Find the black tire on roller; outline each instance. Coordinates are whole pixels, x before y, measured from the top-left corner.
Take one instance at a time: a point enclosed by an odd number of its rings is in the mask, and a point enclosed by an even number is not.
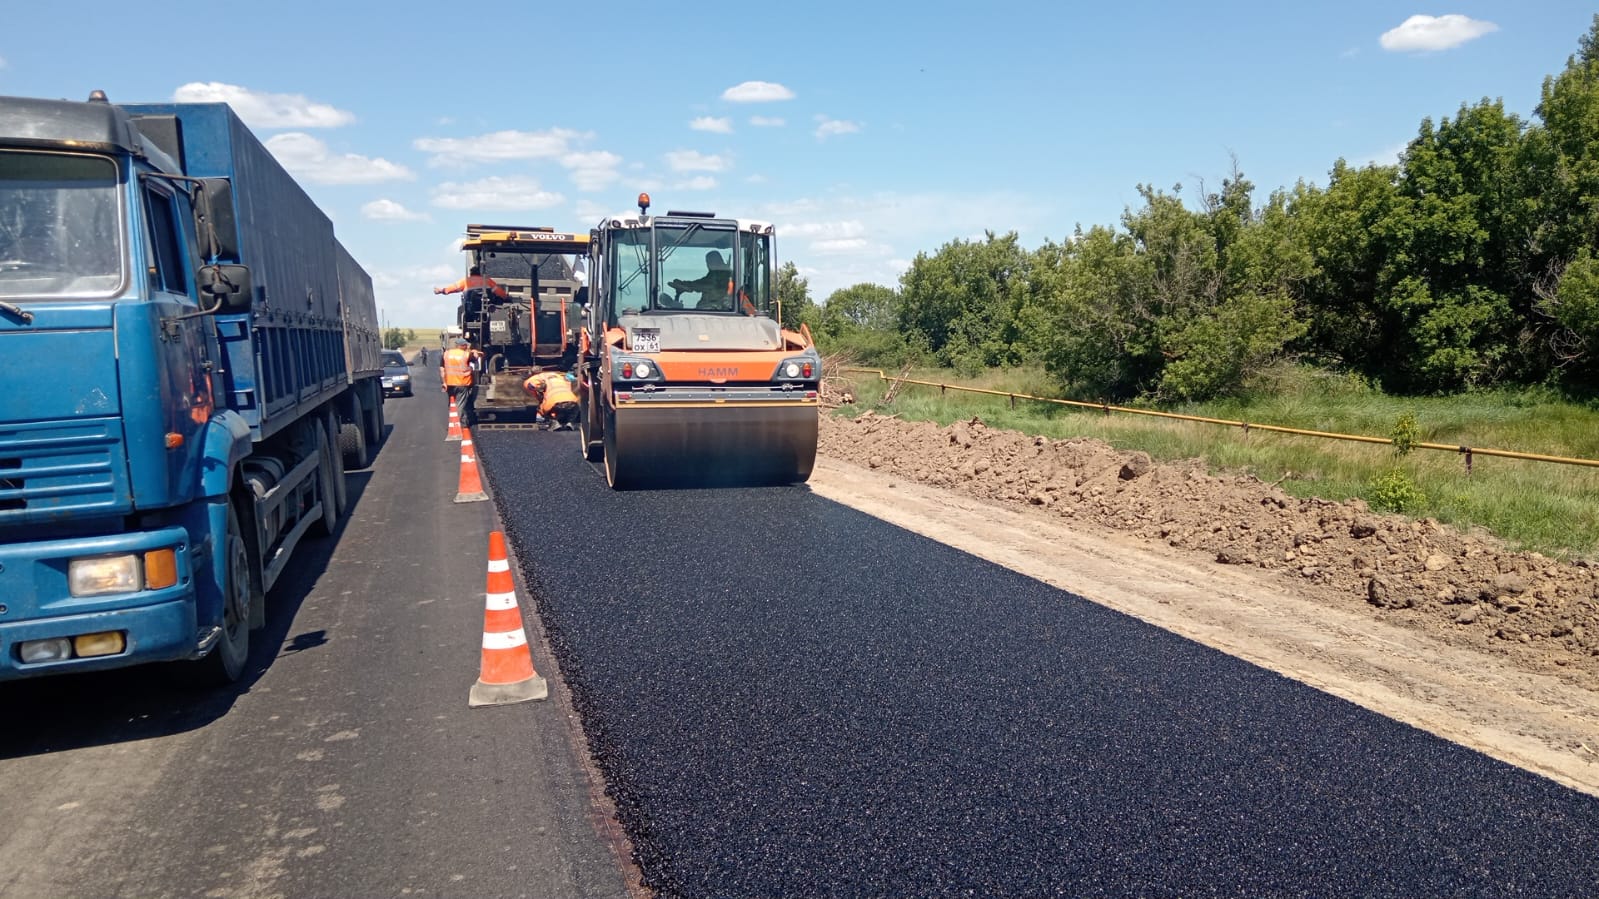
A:
[[[599,461],[603,457],[605,446],[603,441],[591,439],[592,430],[591,426],[594,402],[592,389],[579,405],[579,419],[578,424],[579,446],[585,460],[591,462]]]
[[[616,418],[614,411],[607,409],[605,413],[603,443],[604,456],[607,480],[610,487],[616,490],[626,489],[628,485],[625,472],[620,469],[617,447]]]
[[[227,517],[227,529],[222,548],[226,563],[226,574],[223,586],[224,617],[221,637],[210,653],[194,663],[193,680],[197,686],[208,687],[222,686],[236,682],[244,673],[248,660],[250,643],[251,605],[254,594],[248,554],[241,525],[235,509],[230,502]]]
[[[364,427],[358,423],[345,423],[340,426],[339,437],[340,448],[347,470],[357,470],[366,468],[370,462]]]

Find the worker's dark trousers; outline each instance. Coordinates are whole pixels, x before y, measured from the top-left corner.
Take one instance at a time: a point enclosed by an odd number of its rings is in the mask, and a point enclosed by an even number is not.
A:
[[[475,401],[477,390],[476,385],[452,386],[447,388],[448,395],[453,403],[459,396],[460,400],[459,412],[460,424],[464,427],[475,427],[477,423],[475,412]]]

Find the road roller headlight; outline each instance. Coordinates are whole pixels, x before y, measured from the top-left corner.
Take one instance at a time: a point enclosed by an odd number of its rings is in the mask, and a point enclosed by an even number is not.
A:
[[[623,380],[642,381],[660,380],[661,375],[660,370],[650,359],[622,358],[615,361],[615,369]]]

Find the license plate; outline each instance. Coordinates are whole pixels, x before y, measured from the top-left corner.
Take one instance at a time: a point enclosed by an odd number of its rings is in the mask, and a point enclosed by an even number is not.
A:
[[[641,353],[656,353],[660,351],[660,329],[634,328],[630,334],[631,351]]]
[[[490,332],[502,332],[508,330],[508,323],[503,320],[490,320]]]
[[[382,386],[386,388],[391,387],[395,384],[391,379],[387,378],[382,378]]]

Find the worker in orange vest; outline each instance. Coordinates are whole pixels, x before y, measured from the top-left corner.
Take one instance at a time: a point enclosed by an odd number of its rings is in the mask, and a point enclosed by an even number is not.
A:
[[[555,430],[572,430],[572,424],[578,417],[578,399],[569,382],[571,376],[557,371],[547,371],[534,374],[523,382],[523,389],[539,404],[538,411],[546,420],[556,422]]]
[[[476,427],[475,410],[476,389],[480,368],[479,357],[475,355],[466,339],[458,339],[454,348],[446,351],[441,358],[442,378],[446,392],[452,401],[459,401],[459,413],[461,426]]]
[[[451,294],[473,289],[487,289],[503,300],[509,296],[505,288],[489,277],[481,275],[480,266],[471,266],[468,276],[452,284],[434,288],[434,294]]]

